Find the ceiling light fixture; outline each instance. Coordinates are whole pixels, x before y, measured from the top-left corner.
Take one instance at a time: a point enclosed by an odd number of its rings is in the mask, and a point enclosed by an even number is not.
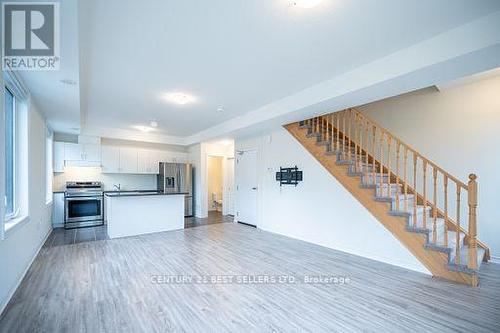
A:
[[[155,130],[151,127],[139,125],[135,125],[137,126],[133,126],[133,128],[140,131],[145,133],[150,132]]]
[[[151,120],[149,123],[149,125],[153,128],[157,128],[158,126],[158,122],[155,120]]]
[[[179,92],[174,92],[172,93],[167,93],[163,95],[163,98],[168,101],[179,105],[183,105],[194,102],[195,101],[195,97],[191,95],[185,93]]]
[[[295,0],[291,2],[294,6],[302,8],[312,8],[317,6],[323,1],[321,0]]]

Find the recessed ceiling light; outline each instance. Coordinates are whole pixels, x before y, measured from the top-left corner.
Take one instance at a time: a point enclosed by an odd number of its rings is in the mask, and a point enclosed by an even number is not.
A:
[[[157,128],[158,126],[158,122],[155,120],[151,120],[149,123],[149,125],[153,128]]]
[[[164,99],[172,103],[178,104],[179,105],[183,105],[194,102],[196,100],[195,97],[186,93],[178,92],[173,92],[171,93],[165,93],[163,96]]]
[[[221,106],[222,107],[218,107],[217,110],[218,113],[223,113],[225,110],[225,108]]]
[[[154,128],[146,126],[138,125],[134,126],[132,126],[133,128],[142,132],[146,132],[145,133],[149,132],[154,131]]]
[[[321,0],[295,0],[292,2],[294,6],[302,8],[312,8],[317,6],[323,1]]]

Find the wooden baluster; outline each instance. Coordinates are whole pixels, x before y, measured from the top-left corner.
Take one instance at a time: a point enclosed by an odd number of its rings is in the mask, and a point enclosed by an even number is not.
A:
[[[329,130],[328,121],[328,116],[323,116],[323,120],[322,124],[324,125],[324,141],[327,141],[328,139]]]
[[[448,228],[447,226],[448,220],[448,177],[445,173],[444,178],[444,227],[444,246],[448,248],[448,232],[447,234]]]
[[[423,161],[423,228],[427,230],[427,214],[426,210],[427,206],[427,192],[426,194],[427,186],[427,162],[424,158]],[[417,196],[413,199],[417,200]]]
[[[348,109],[348,150],[348,161],[352,161],[352,140],[351,142],[352,134],[352,109]]]
[[[396,201],[397,211],[401,210],[400,209],[400,198],[399,187],[400,183],[399,179],[400,169],[400,142],[396,140],[397,147],[396,148]]]
[[[376,157],[375,159],[376,153],[376,127],[372,125],[372,135],[373,133],[372,142],[372,170],[373,184],[376,184]]]
[[[338,113],[336,113],[336,125],[337,133],[336,148],[337,153],[340,149],[340,114]]]
[[[346,125],[347,111],[343,111],[343,131],[342,140],[343,144],[342,149],[342,154],[343,158],[341,159],[345,160],[346,158],[346,151],[347,147],[346,140],[346,131],[347,127]]]
[[[354,172],[357,172],[357,168],[358,148],[358,134],[357,127],[358,117],[356,113],[353,113],[354,122],[353,125],[353,131],[354,131],[353,135],[354,153]]]
[[[334,148],[334,129],[335,119],[335,115],[333,112],[331,115],[331,125],[330,142],[330,146],[333,151]]]
[[[365,138],[366,142],[365,149],[365,164],[367,167],[365,171],[365,173],[368,169],[369,163],[368,155],[369,149],[369,125],[368,121],[365,121],[364,125],[365,131]]]
[[[460,232],[461,228],[460,223],[460,206],[461,186],[458,184],[456,184],[457,203],[456,206],[456,217],[457,223],[456,236],[455,263],[456,265],[460,265],[461,261],[460,254]]]
[[[324,127],[323,118],[321,115],[319,118],[319,127],[320,133],[319,140],[320,142],[323,141],[324,135]]]
[[[391,197],[391,154],[392,140],[392,136],[388,133],[387,135],[388,151],[387,161],[388,177],[387,196],[387,197]]]
[[[413,207],[413,226],[415,230],[417,227],[417,222],[418,218],[417,213],[417,166],[417,161],[418,155],[417,157],[416,152],[413,151],[413,185],[414,189],[413,190],[414,194]]]
[[[408,212],[408,203],[407,198],[408,194],[407,185],[408,181],[407,176],[407,164],[408,150],[406,146],[404,146],[404,176],[403,174],[404,180],[404,194],[405,208],[405,212]]]
[[[436,244],[437,242],[437,171],[435,167],[433,166],[433,217],[433,243]]]
[[[363,167],[364,169],[363,162],[363,141],[364,137],[363,135],[364,131],[363,120],[362,116],[360,116],[360,121],[359,126],[360,124],[360,130],[359,135],[360,137],[359,142],[360,140],[359,149],[359,157],[360,161],[359,162],[361,170],[360,172],[363,172]]]
[[[383,196],[383,155],[384,142],[383,144],[384,137],[384,133],[381,129],[380,134],[380,159],[379,163],[380,167],[380,177],[379,182],[380,186],[379,193],[380,196]]]
[[[476,211],[477,207],[477,177],[474,173],[469,175],[468,190],[468,201],[469,211],[468,234],[468,246],[469,250],[468,255],[468,268],[475,270],[478,268],[477,259],[477,215]],[[473,286],[477,286],[477,277],[475,274],[473,277]]]

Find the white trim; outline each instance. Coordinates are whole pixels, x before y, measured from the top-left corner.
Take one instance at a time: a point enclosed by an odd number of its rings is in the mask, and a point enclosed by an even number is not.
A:
[[[1,316],[15,293],[19,287],[22,281],[26,275],[29,269],[38,255],[41,249],[47,240],[51,233],[53,229],[50,225],[47,233],[35,252],[29,263],[22,274],[21,275],[16,284],[9,292],[7,295],[8,295],[4,304],[0,304],[0,316]]]
[[[30,222],[30,220],[29,216],[25,215],[23,216],[17,217],[10,220],[5,221],[4,224],[4,237],[5,239],[9,238],[9,237],[23,226]]]

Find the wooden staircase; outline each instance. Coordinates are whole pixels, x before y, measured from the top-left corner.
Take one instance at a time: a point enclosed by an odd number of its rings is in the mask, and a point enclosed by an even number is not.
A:
[[[476,175],[470,174],[467,185],[454,177],[369,118],[355,109],[348,109],[284,126],[348,191],[374,215],[434,276],[473,286],[478,286],[478,270],[482,261],[489,261],[489,248],[477,239],[477,186]]]

